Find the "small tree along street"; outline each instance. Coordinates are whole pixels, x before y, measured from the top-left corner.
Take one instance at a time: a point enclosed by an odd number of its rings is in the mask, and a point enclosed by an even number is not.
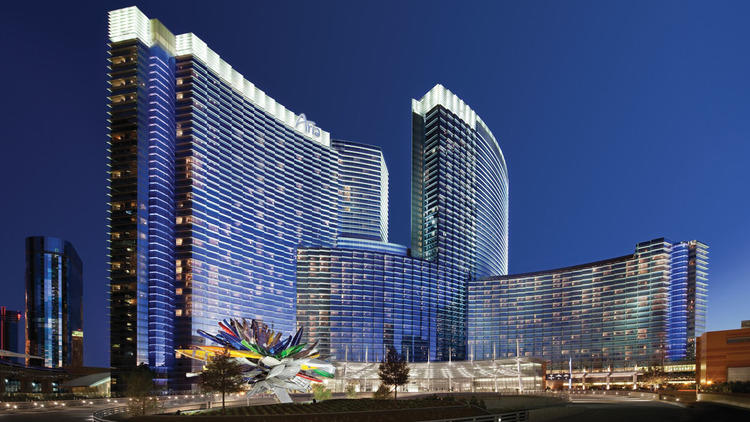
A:
[[[225,413],[225,394],[243,391],[244,381],[242,366],[235,359],[230,357],[228,350],[225,349],[223,353],[216,354],[205,367],[200,377],[201,386],[208,391],[215,392],[220,392],[222,397],[222,413]]]
[[[125,375],[126,391],[126,396],[130,398],[128,405],[128,411],[131,416],[144,416],[158,408],[158,401],[152,397],[154,390],[154,374],[146,364],[141,364]]]
[[[394,386],[394,401],[397,397],[397,391],[398,387],[407,383],[409,379],[409,367],[402,355],[398,354],[394,348],[389,348],[386,356],[379,366],[378,375],[381,381],[385,385],[390,385]]]

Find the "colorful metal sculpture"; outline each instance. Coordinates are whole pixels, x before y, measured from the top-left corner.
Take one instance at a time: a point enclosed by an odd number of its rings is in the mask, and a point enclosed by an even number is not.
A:
[[[319,377],[333,378],[335,369],[332,364],[321,359],[317,349],[317,341],[311,345],[304,343],[300,344],[303,328],[299,329],[295,335],[282,340],[282,333],[270,330],[267,325],[253,319],[249,325],[246,319],[230,319],[218,323],[220,329],[215,336],[198,329],[198,334],[219,345],[217,346],[197,345],[190,349],[177,349],[180,355],[205,362],[210,361],[213,356],[227,351],[231,357],[237,359],[243,366],[246,379],[251,388],[248,394],[253,395],[270,390],[274,392],[281,402],[292,402],[288,390],[309,391],[311,387],[311,382],[323,382]]]

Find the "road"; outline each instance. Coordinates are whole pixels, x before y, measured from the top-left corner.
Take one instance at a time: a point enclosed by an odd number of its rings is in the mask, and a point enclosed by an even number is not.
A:
[[[667,421],[690,422],[721,422],[750,421],[750,410],[746,410],[704,402],[685,405],[670,403],[641,400],[598,400],[584,401],[580,400],[566,406],[577,411],[572,414],[555,420],[562,422],[586,422],[591,421],[602,422],[658,422]]]
[[[95,411],[111,408],[118,404],[110,403],[94,403],[96,404],[83,406],[51,409],[32,408],[28,409],[7,410],[0,405],[0,422],[52,421],[55,422],[93,422],[92,413]],[[205,404],[204,400],[198,399],[180,403],[177,408],[166,401],[162,411],[166,412],[175,411],[179,408],[186,409],[193,408]],[[226,402],[228,406],[239,406],[247,404],[246,400],[244,396],[240,399],[228,397]],[[277,401],[269,397],[257,397],[252,400],[251,404],[267,404],[274,403]],[[220,406],[220,402],[212,401],[212,406]]]
[[[54,410],[46,411],[33,409],[25,410],[20,410],[12,412],[0,411],[0,422],[20,422],[33,421],[37,422],[42,421],[65,422],[77,422],[92,421],[92,414],[93,410],[90,408],[79,408],[77,409]]]
[[[568,415],[554,420],[562,422],[634,422],[661,422],[666,421],[689,422],[721,422],[750,421],[750,410],[746,410],[703,402],[686,405],[670,403],[631,399],[609,400],[595,399],[591,400],[576,400],[566,406],[569,410]],[[108,406],[103,405],[84,408],[74,408],[47,410],[37,409],[10,411],[0,411],[0,422],[35,422],[42,421],[65,422],[92,422],[91,415],[93,411]]]

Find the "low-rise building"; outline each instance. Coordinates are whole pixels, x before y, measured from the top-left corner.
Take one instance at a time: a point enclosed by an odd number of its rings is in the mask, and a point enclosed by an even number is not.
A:
[[[0,396],[7,398],[20,397],[27,394],[56,394],[62,392],[61,387],[62,383],[70,377],[67,371],[57,368],[29,367],[7,361],[0,361]]]
[[[110,369],[97,367],[51,368],[39,366],[29,366],[11,361],[7,358],[14,358],[21,362],[27,360],[40,358],[35,356],[4,351],[0,355],[7,359],[0,360],[0,399],[23,400],[30,398],[39,399],[50,399],[59,397],[60,395],[72,393],[77,396],[96,397],[108,397],[110,392]]]
[[[654,373],[658,374],[658,384],[664,387],[668,386],[672,388],[683,389],[694,388],[695,370],[695,364],[687,361],[682,363],[663,365],[657,365],[649,367],[639,366],[601,369],[573,368],[572,371],[551,370],[546,374],[547,387],[554,390],[575,389],[596,389],[601,390],[650,388],[654,383]]]
[[[111,374],[109,370],[104,372],[99,372],[72,379],[63,383],[63,387],[76,395],[92,397],[109,397],[111,388]]]
[[[398,390],[407,392],[486,392],[521,391],[537,391],[545,389],[545,377],[546,367],[543,360],[523,357],[519,360],[513,359],[506,359],[467,361],[409,362],[409,382]],[[379,362],[336,362],[336,378],[327,381],[328,387],[335,392],[344,392],[348,385],[353,385],[358,392],[375,391],[381,383],[378,374]]]
[[[696,346],[696,383],[703,387],[713,384],[736,381],[750,381],[750,328],[706,332],[698,338]]]

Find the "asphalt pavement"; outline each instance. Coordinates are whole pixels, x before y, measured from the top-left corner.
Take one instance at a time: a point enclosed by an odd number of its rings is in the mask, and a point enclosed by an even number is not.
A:
[[[575,412],[565,412],[569,415],[554,420],[562,422],[586,422],[590,421],[601,422],[658,422],[667,421],[690,422],[745,422],[750,421],[750,410],[703,402],[691,404],[681,404],[643,400],[626,399],[620,400],[577,400],[565,406]],[[0,422],[36,422],[41,421],[64,422],[89,422],[93,420],[91,416],[93,411],[107,406],[103,405],[83,408],[51,409],[31,409],[11,411],[0,410]]]
[[[665,402],[632,400],[612,401],[590,400],[592,401],[576,401],[566,406],[576,410],[582,410],[555,420],[562,422],[586,422],[591,421],[602,422],[658,422],[667,421],[690,422],[745,422],[750,421],[750,410],[703,402],[685,405]]]
[[[6,411],[0,411],[0,422],[24,422],[31,421],[38,422],[42,421],[61,422],[85,422],[93,421],[92,416],[93,409],[89,408],[79,408],[73,409],[37,410],[38,409],[19,410],[10,412]]]

